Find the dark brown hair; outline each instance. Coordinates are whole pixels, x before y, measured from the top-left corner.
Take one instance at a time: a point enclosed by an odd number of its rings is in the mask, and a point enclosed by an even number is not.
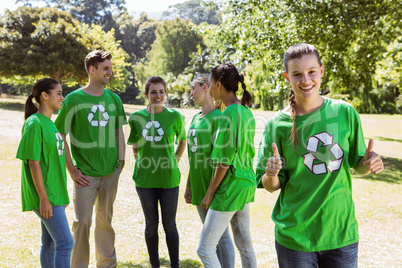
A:
[[[25,120],[30,116],[38,111],[38,107],[33,103],[32,99],[35,98],[35,100],[39,105],[40,103],[40,97],[42,93],[43,92],[47,92],[45,93],[50,94],[50,90],[54,89],[59,83],[57,80],[49,78],[44,78],[37,80],[33,87],[31,93],[26,101],[24,109],[24,116]]]
[[[148,78],[145,84],[145,94],[147,94],[149,93],[149,89],[151,84],[156,84],[160,83],[163,84],[165,92],[167,93],[166,84],[164,80],[159,76],[153,76]]]
[[[284,67],[286,74],[288,71],[287,67],[288,61],[294,59],[298,58],[299,60],[302,56],[307,55],[315,55],[321,67],[323,65],[317,48],[313,45],[304,43],[300,43],[292,46],[287,49],[284,55]],[[295,122],[296,114],[296,103],[295,92],[291,87],[289,94],[289,98],[288,99],[292,117],[293,123],[291,134],[292,144],[294,146],[298,146],[299,142],[297,131],[297,127]]]
[[[244,82],[244,76],[238,72],[235,66],[231,63],[223,63],[213,68],[211,72],[211,76],[216,82],[220,81],[227,91],[230,91],[236,94],[238,90],[238,84],[241,83],[243,90],[243,95],[241,100],[241,104],[245,106],[250,106],[253,99],[252,95],[246,90],[246,86]]]
[[[89,71],[89,67],[92,66],[93,66],[97,69],[99,63],[103,62],[106,60],[111,60],[112,56],[110,52],[105,51],[101,50],[97,50],[90,52],[85,58],[85,68],[87,72]]]

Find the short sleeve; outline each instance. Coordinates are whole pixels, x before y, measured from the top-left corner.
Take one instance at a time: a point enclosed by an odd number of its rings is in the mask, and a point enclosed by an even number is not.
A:
[[[125,112],[124,107],[121,100],[119,96],[113,93],[112,93],[115,101],[116,103],[117,110],[116,125],[116,129],[120,129],[122,126],[127,124],[127,118]]]
[[[128,145],[132,145],[139,142],[141,138],[138,132],[137,126],[136,122],[138,118],[135,113],[131,115],[130,115],[128,123],[130,128],[130,133],[127,142]]]
[[[70,98],[67,96],[63,102],[62,104],[62,108],[63,109],[59,110],[58,115],[54,123],[56,127],[59,131],[60,133],[65,134],[67,135],[70,131],[71,125],[73,118],[74,113],[69,113],[70,109]],[[68,115],[71,117],[70,120],[66,120],[66,119]]]
[[[227,115],[225,113],[219,117],[220,121],[219,127],[217,132],[213,150],[211,155],[211,159],[216,163],[221,163],[226,165],[230,165],[233,163],[236,152],[237,146],[237,114],[232,112]]]
[[[20,143],[18,148],[16,157],[26,163],[28,159],[32,160],[41,161],[42,141],[42,132],[40,123],[35,121],[31,121],[24,127]]]
[[[181,114],[179,114],[179,116],[177,120],[176,131],[176,136],[177,134],[176,140],[176,144],[180,141],[184,141],[187,139],[185,125],[185,117]]]
[[[364,156],[366,148],[360,117],[355,109],[351,106],[350,105],[349,111],[350,129],[352,130],[349,137],[349,159],[348,159],[350,167],[352,167],[352,168],[356,167],[360,159]]]
[[[270,122],[271,124],[270,120],[266,125],[259,145],[257,161],[256,176],[256,183],[258,188],[263,188],[262,183],[262,176],[264,175],[266,166],[268,160],[273,154],[272,150],[272,146],[268,146],[271,142],[270,129]]]

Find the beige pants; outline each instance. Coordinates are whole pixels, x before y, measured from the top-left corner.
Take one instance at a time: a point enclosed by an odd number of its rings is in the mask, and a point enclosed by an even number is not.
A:
[[[88,267],[89,263],[90,248],[89,243],[90,229],[92,222],[92,218],[94,203],[96,212],[95,225],[95,229],[94,233],[95,239],[96,263],[97,267],[117,267],[115,247],[114,249],[115,233],[111,224],[113,215],[113,205],[117,192],[119,176],[121,172],[121,168],[117,168],[112,175],[100,177],[94,177],[86,176],[90,181],[90,186],[78,188],[74,185],[73,197],[75,213],[75,218],[72,226],[72,230],[74,241],[74,247],[71,256],[71,268],[84,268]]]

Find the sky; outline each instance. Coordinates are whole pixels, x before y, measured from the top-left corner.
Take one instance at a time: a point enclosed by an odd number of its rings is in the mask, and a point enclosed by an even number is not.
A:
[[[147,12],[161,12],[167,10],[170,5],[174,5],[178,3],[182,3],[187,0],[126,0],[126,6],[129,13],[135,12],[137,15],[143,11]],[[1,0],[0,10],[0,14],[3,14],[6,9],[14,10],[23,5],[21,4],[15,5],[16,0]]]

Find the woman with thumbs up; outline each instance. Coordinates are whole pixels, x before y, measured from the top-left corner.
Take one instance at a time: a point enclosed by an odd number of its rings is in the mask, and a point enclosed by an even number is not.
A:
[[[324,74],[324,68],[317,50],[312,44],[298,44],[290,47],[284,54],[284,77],[290,84],[289,104],[283,111],[279,111],[267,124],[260,144],[256,179],[260,186],[271,192],[281,189],[280,193],[272,214],[275,225],[275,243],[277,252],[279,267],[337,267],[348,268],[357,267],[358,237],[358,227],[352,195],[352,184],[350,171],[352,167],[358,174],[379,173],[384,169],[380,156],[373,151],[374,142],[370,139],[368,148],[366,148],[359,115],[350,104],[340,100],[333,100],[319,95],[321,79]]]

